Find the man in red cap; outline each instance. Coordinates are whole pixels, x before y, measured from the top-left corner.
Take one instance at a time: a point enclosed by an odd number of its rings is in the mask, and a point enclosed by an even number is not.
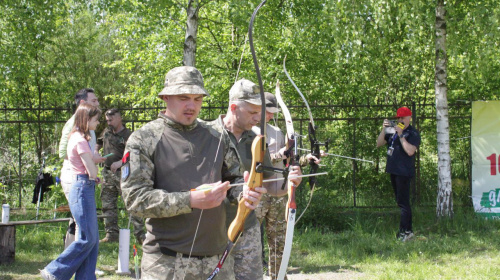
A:
[[[410,182],[415,173],[414,155],[420,144],[420,135],[418,131],[410,125],[412,114],[411,110],[406,107],[402,107],[397,110],[397,125],[385,119],[383,123],[383,128],[377,139],[377,148],[387,144],[387,159],[386,172],[390,174],[391,181],[398,206],[401,212],[399,231],[397,235],[398,240],[407,241],[414,237],[412,226],[412,214],[410,204]],[[395,129],[387,129],[393,127]]]

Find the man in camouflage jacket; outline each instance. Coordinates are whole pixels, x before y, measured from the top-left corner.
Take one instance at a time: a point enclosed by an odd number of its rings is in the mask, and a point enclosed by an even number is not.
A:
[[[108,126],[97,140],[97,145],[98,149],[103,148],[103,155],[106,155],[106,160],[104,163],[104,167],[101,172],[103,180],[101,191],[101,198],[103,214],[107,216],[104,220],[106,236],[99,242],[114,242],[118,241],[119,235],[118,219],[117,198],[121,195],[120,180],[123,153],[125,148],[125,144],[132,132],[123,125],[121,114],[116,107],[105,112],[105,116]],[[145,236],[143,219],[132,216],[129,217],[134,227],[134,236],[139,244],[143,243]]]
[[[221,115],[210,124],[221,133],[228,136],[230,140],[230,149],[235,151],[238,155],[242,171],[250,171],[252,159],[251,146],[256,134],[252,131],[252,127],[256,125],[261,119],[261,100],[259,90],[256,84],[246,79],[241,79],[234,84],[229,92],[230,102],[228,110],[226,115]],[[260,225],[253,210],[246,220],[243,233],[234,247],[231,254],[234,256],[234,271],[237,280],[256,280],[263,279],[262,250]],[[237,205],[233,203],[228,203],[227,212],[227,227],[236,216],[237,209]],[[264,166],[272,167],[271,160],[267,152],[264,161]],[[299,167],[291,171],[289,176],[297,176],[302,174]],[[264,178],[270,178],[274,173],[272,172],[264,172]],[[301,178],[292,179],[296,185],[300,184]]]
[[[225,206],[221,202],[228,196],[233,198],[239,195],[230,191],[229,183],[242,178],[231,171],[239,170],[237,156],[229,151],[227,138],[204,123],[196,119],[201,108],[204,96],[209,96],[205,89],[201,73],[194,67],[185,66],[175,68],[168,72],[166,76],[164,88],[158,96],[168,104],[166,110],[161,112],[156,120],[149,122],[130,136],[125,149],[121,178],[122,193],[127,209],[133,214],[146,219],[146,239],[143,245],[142,270],[142,279],[203,279],[209,276],[218,263],[227,243]],[[257,187],[254,192],[245,187],[242,196],[249,208],[254,209],[266,189]],[[229,257],[219,273],[220,279],[235,279],[232,265],[233,259]],[[205,184],[211,184],[213,188],[206,190],[193,190]]]

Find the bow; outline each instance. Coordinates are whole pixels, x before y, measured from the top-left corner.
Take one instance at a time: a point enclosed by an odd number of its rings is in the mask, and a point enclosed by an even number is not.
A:
[[[252,29],[254,20],[259,9],[264,5],[267,0],[264,0],[257,6],[252,15],[249,26],[249,43],[258,80],[262,103],[260,129],[260,134],[253,140],[251,148],[252,156],[252,163],[247,186],[251,190],[262,186],[263,179],[263,175],[262,171],[258,171],[259,166],[263,166],[264,162],[264,158],[266,151],[266,143],[265,139],[266,131],[265,113],[266,111],[265,98],[263,84],[253,43]],[[213,272],[206,280],[211,280],[217,275],[230,252],[232,248],[242,234],[245,221],[252,210],[245,205],[245,200],[241,199],[238,204],[237,215],[228,228],[228,244],[222,256]]]
[[[307,108],[309,116],[308,133],[311,148],[310,149],[311,154],[319,160],[321,156],[320,151],[320,146],[324,145],[327,151],[328,149],[328,140],[324,143],[319,142],[316,137],[316,126],[315,126],[311,110],[308,103],[306,99],[294,82],[288,73],[286,69],[286,55],[283,62],[284,72],[291,83],[300,95],[304,102]],[[309,184],[311,191],[309,200],[304,210],[296,221],[297,223],[304,214],[311,203],[315,187],[317,181],[316,176],[310,176],[309,179]],[[310,173],[315,174],[319,167],[312,158],[309,162],[310,168]]]
[[[288,187],[288,199],[286,209],[286,216],[287,224],[285,242],[281,263],[277,279],[284,279],[291,252],[295,223],[295,219],[297,208],[295,200],[295,194],[296,186],[290,181],[284,180]],[[284,116],[286,125],[286,149],[288,152],[286,168],[288,168],[298,159],[296,135],[294,131],[292,120],[288,109],[282,99],[280,89],[279,80],[276,85],[276,96],[278,103],[282,109],[282,112]]]

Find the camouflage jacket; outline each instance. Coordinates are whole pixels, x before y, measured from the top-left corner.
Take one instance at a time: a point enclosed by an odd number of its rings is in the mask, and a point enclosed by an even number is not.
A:
[[[195,121],[191,126],[183,126],[168,118],[161,112],[158,118],[131,134],[127,142],[124,154],[125,163],[122,167],[121,184],[122,194],[126,207],[134,216],[146,218],[147,237],[143,247],[144,252],[149,253],[160,251],[162,247],[186,254],[192,253],[193,257],[219,254],[223,251],[227,241],[225,222],[225,205],[206,210],[192,209],[190,203],[190,190],[203,184],[216,182],[220,180],[235,182],[238,174],[233,174],[230,169],[239,169],[238,161],[229,151],[229,144],[226,138],[202,121]],[[199,220],[200,222],[194,248],[190,251]]]
[[[251,167],[252,157],[251,150],[251,146],[256,134],[250,130],[251,131],[245,131],[239,141],[237,141],[233,134],[225,128],[223,121],[225,115],[221,115],[215,120],[208,123],[216,130],[226,136],[229,140],[229,149],[231,154],[236,154],[239,161],[239,174],[242,178],[244,171],[248,171]],[[229,225],[235,217],[237,212],[237,199],[232,199],[228,205],[227,218],[227,224]],[[258,222],[253,210],[245,221],[245,230],[250,228]],[[272,166],[268,151],[267,150],[264,164],[267,166]],[[237,186],[232,193],[237,194],[241,193],[243,186]],[[275,173],[270,172],[264,172],[264,178],[268,178]],[[232,172],[236,172],[236,168],[233,168]],[[234,198],[232,195],[230,198]]]
[[[102,155],[106,155],[112,153],[114,154],[107,158],[104,164],[105,167],[109,168],[113,163],[122,159],[125,146],[127,140],[132,133],[129,129],[125,127],[115,134],[112,129],[108,127],[103,131],[101,135],[97,140],[98,145],[103,147]]]

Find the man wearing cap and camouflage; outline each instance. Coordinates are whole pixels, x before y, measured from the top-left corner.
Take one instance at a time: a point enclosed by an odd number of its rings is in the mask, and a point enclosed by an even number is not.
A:
[[[239,170],[238,160],[228,147],[227,138],[197,119],[204,97],[209,93],[205,90],[201,73],[194,67],[184,66],[174,68],[167,73],[164,88],[158,95],[167,105],[166,110],[161,112],[156,120],[150,122],[134,132],[127,142],[123,158],[124,164],[121,169],[121,185],[123,197],[127,208],[134,215],[146,218],[147,235],[143,246],[142,269],[142,279],[204,279],[210,275],[217,264],[227,244],[227,238],[225,220],[225,206],[221,203],[231,192],[228,181],[240,180],[239,174],[233,174],[231,170]],[[254,192],[245,187],[242,196],[248,208],[255,209],[265,188],[255,188]],[[232,267],[233,259],[229,257],[219,273],[220,279],[235,279]],[[211,189],[195,190],[199,186],[208,184],[212,185]],[[239,194],[232,193],[236,198]]]
[[[402,107],[397,110],[397,125],[390,129],[393,125],[389,120],[385,119],[383,123],[383,127],[377,139],[377,148],[387,144],[387,159],[386,172],[390,174],[391,182],[397,203],[401,213],[399,230],[396,236],[400,241],[407,241],[413,238],[414,234],[412,228],[412,215],[410,203],[410,186],[411,180],[415,173],[414,155],[420,144],[420,135],[418,131],[410,125],[412,113],[410,109],[406,107]]]
[[[257,218],[262,226],[265,219],[265,228],[269,250],[268,267],[269,275],[271,279],[276,279],[282,257],[284,247],[286,230],[286,222],[285,215],[287,199],[287,189],[282,190],[283,181],[263,183],[269,192],[263,196],[259,205],[255,211]],[[284,153],[286,149],[285,144],[285,138],[282,132],[279,128],[268,123],[279,110],[275,96],[269,92],[265,92],[266,102],[266,141],[270,155],[273,167],[283,169],[284,167],[283,159],[287,159]],[[260,127],[254,126],[252,130],[257,134],[260,133]],[[272,178],[281,178],[283,174],[273,174]],[[260,236],[263,238],[263,231]],[[262,239],[261,244],[265,244]],[[264,259],[264,249],[262,256]]]
[[[286,217],[287,191],[286,187],[282,190],[283,181],[267,182],[263,184],[267,191],[263,196],[259,205],[255,210],[257,218],[262,226],[265,219],[265,228],[269,253],[268,262],[268,269],[271,280],[276,279],[281,262],[285,243],[286,227]],[[265,92],[266,104],[266,141],[273,167],[283,169],[286,156],[285,136],[278,126],[269,125],[269,121],[274,118],[274,114],[280,111],[278,105],[276,98],[271,92]],[[299,162],[300,166],[306,166],[312,158],[318,164],[322,161],[309,153],[300,157]],[[254,133],[259,134],[261,128],[255,125],[252,129]],[[280,174],[275,172],[270,179],[279,178],[284,177]],[[264,250],[262,250],[262,257],[265,258]],[[260,236],[263,237],[263,231]],[[261,244],[265,243],[262,240]],[[261,225],[261,232],[263,228]]]
[[[120,178],[123,153],[125,148],[125,144],[132,132],[123,125],[121,114],[118,109],[113,108],[106,111],[105,116],[108,127],[103,131],[101,135],[97,140],[97,150],[103,149],[103,155],[109,155],[104,163],[104,167],[101,172],[103,180],[102,184],[101,195],[103,214],[107,216],[104,220],[106,236],[99,242],[117,242],[119,237],[117,198],[121,195],[120,182]],[[145,238],[144,225],[143,219],[132,216],[129,217],[134,227],[134,235],[138,243],[142,244]]]
[[[245,79],[241,79],[234,84],[229,92],[230,100],[229,107],[226,115],[222,115],[211,123],[219,132],[228,135],[231,140],[231,144],[230,148],[237,151],[241,162],[242,170],[250,171],[252,161],[251,146],[256,134],[252,131],[252,127],[258,124],[261,118],[261,100],[258,87],[252,82]],[[263,279],[262,253],[260,226],[253,211],[247,218],[242,235],[234,246],[231,254],[234,256],[234,270],[237,280],[243,280],[247,279],[252,280]],[[236,216],[237,208],[236,204],[230,204],[228,208],[227,227]],[[301,175],[300,168],[297,167],[290,172],[290,176],[296,176]],[[273,166],[267,152],[264,162],[264,166]],[[270,178],[274,173],[269,172],[264,172],[264,178]],[[300,184],[301,178],[292,179],[296,185]]]

